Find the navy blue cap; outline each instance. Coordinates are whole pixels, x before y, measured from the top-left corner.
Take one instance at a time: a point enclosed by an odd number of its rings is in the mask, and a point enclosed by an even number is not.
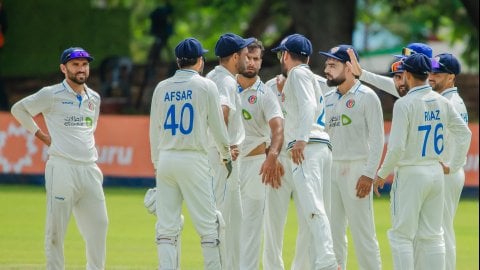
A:
[[[255,38],[249,38],[245,39],[235,34],[231,33],[227,33],[220,36],[220,37],[216,44],[215,49],[215,55],[222,58],[230,55],[237,52],[251,44],[251,43],[255,41]]]
[[[360,59],[359,58],[358,54],[355,49],[352,45],[347,45],[343,44],[334,47],[329,50],[328,52],[324,52],[320,51],[319,53],[328,57],[333,58],[342,62],[345,63],[350,60],[350,58],[347,52],[347,49],[352,49],[357,58],[358,61]]]
[[[458,75],[461,71],[461,66],[459,62],[456,57],[449,53],[443,53],[435,56],[432,60],[432,73],[446,73]]]
[[[395,55],[395,57],[400,58],[402,58],[410,55],[416,53],[420,53],[425,55],[429,58],[432,58],[432,48],[426,44],[422,43],[411,43],[402,49],[402,54],[400,55]]]
[[[203,48],[201,44],[197,39],[193,38],[187,38],[180,42],[175,48],[175,54],[177,58],[181,58],[194,59],[199,57],[209,51],[204,49]]]
[[[423,54],[419,53],[415,53],[407,57],[402,60],[402,67],[404,70],[414,74],[425,75],[432,71],[432,64],[430,58]]]
[[[272,52],[285,51],[292,52],[301,55],[306,56],[310,56],[312,52],[312,45],[309,39],[308,39],[304,36],[300,34],[293,34],[288,36],[282,40],[279,46],[271,50]]]
[[[82,48],[78,47],[71,47],[69,48],[64,50],[62,54],[61,55],[60,60],[61,64],[64,64],[73,59],[82,58],[87,59],[89,63],[90,62],[94,60],[87,51]]]

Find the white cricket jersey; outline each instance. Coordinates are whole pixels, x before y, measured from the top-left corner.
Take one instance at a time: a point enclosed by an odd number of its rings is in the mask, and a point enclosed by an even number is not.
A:
[[[458,92],[457,87],[453,87],[445,90],[440,94],[449,100],[457,112],[464,121],[464,122],[468,124],[468,113],[465,105],[463,101]],[[456,150],[455,149],[455,144],[453,138],[447,133],[445,134],[447,143],[445,145],[445,150],[443,153],[443,160],[448,164],[450,164],[452,159],[453,154]]]
[[[208,73],[206,77],[214,81],[218,89],[220,97],[220,104],[229,107],[228,125],[227,129],[229,137],[229,141],[231,145],[240,145],[245,138],[245,130],[244,130],[240,108],[241,108],[236,79],[234,75],[229,72],[225,67],[218,65],[213,70]]]
[[[241,146],[240,155],[245,156],[263,142],[267,142],[269,144],[271,135],[269,121],[275,117],[279,117],[283,119],[283,114],[280,106],[273,92],[268,90],[268,89],[258,76],[257,80],[251,87],[244,89],[238,84],[242,113],[242,117],[246,136],[244,141]]]
[[[156,166],[160,150],[191,150],[207,153],[208,145],[207,141],[208,135],[212,135],[213,139],[222,158],[229,157],[229,148],[227,131],[224,123],[219,101],[218,91],[215,85],[212,81],[202,77],[196,71],[187,69],[176,70],[176,72],[173,76],[161,82],[157,85],[153,94],[150,117],[150,142],[152,163]]]
[[[362,73],[358,79],[362,81],[372,85],[383,91],[392,95],[398,98],[400,97],[400,96],[396,88],[394,83],[393,78],[392,78],[385,76],[376,74],[362,69]]]
[[[410,89],[406,96],[399,99],[395,102],[393,110],[392,125],[387,151],[383,164],[378,172],[378,176],[385,179],[388,175],[395,167],[406,166],[419,166],[427,164],[433,164],[441,161],[441,155],[444,150],[445,142],[445,132],[449,133],[455,142],[456,150],[452,157],[450,167],[452,172],[456,171],[463,165],[468,148],[470,144],[471,133],[466,124],[448,100],[432,90],[431,86],[425,85]]]
[[[380,101],[376,93],[370,88],[362,84],[357,80],[353,87],[343,95],[337,90],[329,92],[325,97],[326,115],[326,129],[331,139],[333,160],[342,161],[351,161],[363,159],[367,160],[362,174],[373,179],[378,168],[382,155],[384,143],[384,125],[383,114]]]
[[[55,85],[44,87],[37,92],[24,98],[15,104],[12,108],[12,113],[17,120],[30,132],[35,134],[39,128],[34,121],[32,117],[41,113],[44,117],[48,132],[51,137],[51,144],[48,150],[49,156],[56,156],[75,161],[84,162],[94,162],[99,158],[95,144],[94,132],[96,128],[100,109],[100,96],[96,92],[84,85],[85,90],[85,94],[82,96],[73,91],[65,79],[63,82]]]
[[[297,140],[308,142],[321,142],[329,144],[329,136],[325,131],[325,117],[324,98],[319,84],[308,65],[304,64],[300,64],[289,71],[283,90],[284,96],[285,136],[286,150],[290,149]]]

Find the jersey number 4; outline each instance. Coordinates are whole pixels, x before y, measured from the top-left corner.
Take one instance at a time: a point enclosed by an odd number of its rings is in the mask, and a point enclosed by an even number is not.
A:
[[[433,142],[434,150],[437,155],[440,155],[443,151],[444,147],[443,124],[441,123],[437,123],[439,124],[435,125],[433,137]],[[425,134],[423,142],[422,153],[422,157],[426,155],[426,150],[430,136],[429,136],[432,129],[432,125],[422,125],[418,126],[418,131],[425,131]]]
[[[165,130],[171,129],[172,136],[175,136],[177,132],[177,129],[179,129],[180,133],[184,135],[187,135],[191,133],[193,129],[194,111],[193,107],[191,103],[186,103],[181,107],[180,114],[179,112],[180,118],[177,123],[176,112],[176,104],[172,104],[168,109],[165,121],[163,126]]]

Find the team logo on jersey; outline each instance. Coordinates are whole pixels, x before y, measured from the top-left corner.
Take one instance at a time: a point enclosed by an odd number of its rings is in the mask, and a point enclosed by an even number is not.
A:
[[[93,111],[95,107],[95,105],[91,102],[89,100],[88,105],[89,110]]]
[[[245,120],[249,120],[253,118],[252,117],[251,115],[247,110],[243,109],[242,109],[242,113],[243,117]]]
[[[349,99],[348,101],[347,99],[346,106],[347,108],[351,108],[354,107],[355,103],[355,100],[353,99]]]
[[[339,115],[333,116],[329,119],[328,124],[330,128],[338,127],[342,126],[346,126],[352,123],[352,121],[347,115],[343,114],[341,115]]]
[[[251,104],[255,104],[257,101],[257,97],[256,95],[252,95],[248,98],[248,102]]]

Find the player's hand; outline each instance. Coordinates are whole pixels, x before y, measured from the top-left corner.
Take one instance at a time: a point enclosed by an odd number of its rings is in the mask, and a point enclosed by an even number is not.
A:
[[[231,145],[230,147],[230,151],[232,159],[232,161],[235,161],[239,155],[239,150],[237,145]]]
[[[346,64],[351,70],[352,74],[357,78],[362,74],[362,69],[354,52],[350,47],[348,50],[347,48],[347,52],[350,58],[350,61],[347,61]]]
[[[279,74],[281,75],[277,75],[276,78],[277,88],[281,93],[283,90],[283,89],[286,79],[283,75]]]
[[[360,198],[363,198],[370,194],[371,189],[373,181],[373,179],[369,177],[363,175],[358,179],[356,187],[357,194],[355,195]]]
[[[291,150],[291,155],[292,159],[295,164],[299,165],[303,162],[304,158],[304,154],[303,154],[305,146],[306,146],[307,142],[303,141],[296,141],[292,149]]]
[[[385,181],[385,180],[378,176],[377,176],[373,183],[374,192],[379,198],[381,195],[378,189],[383,189]]]
[[[442,162],[439,163],[441,164],[444,174],[447,175],[450,173],[450,167]]]
[[[231,174],[233,168],[232,164],[232,160],[230,159],[223,159],[224,166],[226,167],[228,173],[227,176],[227,180]]]
[[[46,144],[44,145],[50,146],[51,144],[51,139],[50,135],[45,133],[40,129],[35,133],[35,136],[43,142]]]
[[[266,159],[263,163],[261,167],[260,172],[259,174],[262,175],[262,183],[270,185],[275,189],[280,187],[281,185],[281,178],[284,174],[284,170],[283,166],[278,160],[276,156],[277,155],[272,154],[271,155],[267,155]]]

